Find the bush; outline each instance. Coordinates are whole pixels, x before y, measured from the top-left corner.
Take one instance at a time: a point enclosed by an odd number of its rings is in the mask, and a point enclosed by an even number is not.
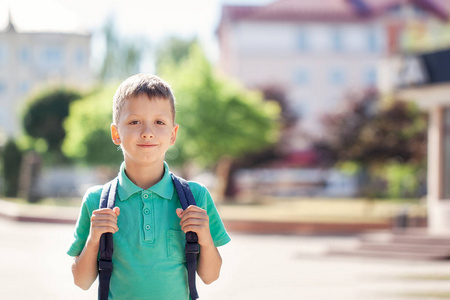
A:
[[[7,197],[16,197],[18,193],[19,180],[21,165],[22,157],[23,155],[21,150],[19,149],[14,141],[10,139],[4,146],[2,153],[2,176],[4,179],[4,188],[3,195]]]

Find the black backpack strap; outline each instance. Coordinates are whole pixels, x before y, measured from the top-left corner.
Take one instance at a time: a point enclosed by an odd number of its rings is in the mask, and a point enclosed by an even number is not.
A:
[[[197,257],[199,253],[200,248],[198,242],[198,235],[194,232],[187,232],[186,235],[185,253],[186,257],[188,276],[188,280],[190,295],[192,300],[199,299],[197,292],[195,278],[196,280]],[[171,172],[172,179],[174,183],[183,211],[191,205],[196,205],[195,199],[189,186],[186,180],[175,175]]]
[[[107,300],[109,292],[110,280],[112,272],[113,238],[113,233],[103,233],[100,239],[99,251],[98,270],[99,277],[98,300]],[[116,178],[104,185],[101,196],[100,201],[99,208],[108,208],[113,209],[115,205],[115,199],[118,181],[118,178]]]

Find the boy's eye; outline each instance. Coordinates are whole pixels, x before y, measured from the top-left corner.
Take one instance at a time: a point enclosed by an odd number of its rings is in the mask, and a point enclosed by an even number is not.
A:
[[[130,125],[134,125],[139,124],[139,121],[134,120],[134,121],[129,122]]]
[[[162,121],[156,121],[156,124],[160,125],[164,125],[165,123]]]

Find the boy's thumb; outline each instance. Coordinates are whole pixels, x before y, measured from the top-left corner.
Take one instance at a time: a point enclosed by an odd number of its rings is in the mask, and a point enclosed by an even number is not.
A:
[[[177,208],[176,211],[176,212],[179,218],[180,217],[181,219],[181,215],[183,211],[181,208]]]
[[[117,217],[118,216],[120,215],[120,208],[118,207],[114,207],[113,210]]]

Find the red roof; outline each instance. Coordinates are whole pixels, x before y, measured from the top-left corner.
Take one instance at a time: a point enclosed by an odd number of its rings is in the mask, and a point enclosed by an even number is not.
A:
[[[381,14],[390,8],[407,3],[412,3],[421,8],[425,10],[429,11],[434,14],[439,18],[444,21],[448,21],[450,14],[450,6],[448,0],[364,0],[371,9],[375,15],[377,14]]]
[[[311,20],[322,21],[347,20],[360,20],[364,18],[373,17],[380,15],[392,7],[409,2],[433,13],[438,17],[445,21],[449,19],[450,6],[445,4],[445,0],[318,0],[314,1],[308,0],[279,0],[265,6],[232,6],[224,5],[222,11],[222,20],[227,19],[233,21],[244,20],[270,20],[275,21],[279,20],[288,21]]]

